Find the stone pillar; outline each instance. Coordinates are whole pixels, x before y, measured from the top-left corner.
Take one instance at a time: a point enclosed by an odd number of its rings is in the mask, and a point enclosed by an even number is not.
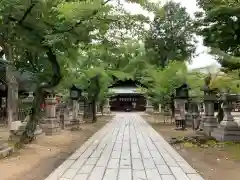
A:
[[[85,102],[84,99],[80,99],[79,104],[79,114],[83,115],[84,113]]]
[[[16,126],[13,124],[19,123],[21,122],[16,122],[14,121],[18,121],[18,83],[16,78],[14,75],[14,70],[12,67],[8,66],[6,68],[6,79],[8,83],[7,86],[8,86],[7,91],[7,114],[9,130],[13,129],[12,128],[12,126]]]
[[[197,133],[200,133],[200,135],[203,130],[203,116],[205,112],[204,107],[204,105],[202,109],[202,103],[200,104],[199,104],[198,108],[200,113],[199,126],[197,130]]]
[[[210,136],[211,136],[211,132],[218,126],[218,123],[216,117],[214,115],[214,103],[216,100],[216,95],[211,93],[204,95],[204,113],[202,118],[203,124],[203,131],[205,135]]]
[[[100,105],[101,104],[97,103],[96,108],[96,114],[101,114],[101,110]]]
[[[150,100],[147,98],[146,101],[146,112],[149,113],[153,113],[154,111],[154,109]]]
[[[174,114],[176,125],[176,130],[184,130],[186,125],[185,122],[186,124],[185,115],[185,106],[186,100],[184,99],[175,99],[175,114]]]
[[[232,102],[233,102],[235,98],[236,100],[238,95],[230,95],[224,94],[223,97],[223,101],[224,101],[223,105],[224,117],[217,129],[214,129],[214,130],[211,135],[215,138],[220,141],[239,141],[240,139],[240,127],[239,127],[237,122],[235,120],[234,122],[234,117],[232,115],[233,106]]]
[[[111,113],[109,101],[109,98],[107,98],[104,105],[103,109],[103,113],[106,114],[110,114]]]
[[[64,119],[64,128],[67,127],[69,127],[71,123],[70,122],[71,118],[70,117],[70,112],[68,106],[64,111],[63,117]]]
[[[79,129],[80,124],[80,120],[78,115],[79,111],[79,104],[77,100],[73,100],[73,104],[72,119],[70,121],[72,130]]]
[[[159,109],[159,113],[163,112],[162,111],[162,106],[163,105],[159,104],[159,108],[157,109]]]
[[[56,109],[57,101],[55,96],[51,95],[52,96],[48,96],[45,100],[46,106],[45,110],[46,110],[45,118],[44,118],[42,126],[43,130],[44,131],[46,135],[52,135],[57,133],[61,131],[60,127],[60,123],[56,116]]]

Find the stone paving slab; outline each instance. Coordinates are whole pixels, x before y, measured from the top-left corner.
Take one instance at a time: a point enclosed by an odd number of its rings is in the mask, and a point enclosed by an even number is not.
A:
[[[118,113],[111,122],[104,126],[101,130],[96,133],[82,146],[63,163],[48,176],[45,180],[204,180],[161,136],[136,113]]]

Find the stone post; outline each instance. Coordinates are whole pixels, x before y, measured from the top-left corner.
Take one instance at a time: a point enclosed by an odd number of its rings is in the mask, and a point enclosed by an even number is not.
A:
[[[100,115],[101,114],[101,110],[100,105],[98,102],[96,105],[96,113]]]
[[[153,113],[154,111],[151,101],[150,101],[148,97],[146,100],[146,112],[149,113]]]
[[[77,100],[73,100],[73,105],[72,118],[70,122],[72,127],[72,130],[77,129],[75,130],[79,129],[80,124],[80,120],[78,115],[79,111],[79,104]]]
[[[213,93],[209,93],[204,95],[204,113],[202,118],[203,124],[203,131],[205,135],[210,136],[214,128],[215,128],[219,125],[218,124],[216,117],[214,115],[214,103],[216,100],[216,95]]]
[[[175,99],[175,114],[174,114],[176,125],[176,130],[184,130],[185,128],[185,106],[186,100],[184,99]]]
[[[65,108],[63,116],[64,120],[64,128],[67,127],[69,127],[71,123],[70,122],[71,118],[70,120],[70,112],[68,107],[66,107],[66,110]]]
[[[202,103],[200,104],[199,104],[198,108],[200,113],[199,126],[197,130],[197,133],[201,134],[202,131],[203,133],[203,116],[205,112],[204,107],[203,105],[202,107]]]
[[[238,95],[232,95],[224,94],[222,98],[223,102],[224,102],[223,105],[224,117],[217,129],[214,129],[213,133],[212,131],[212,136],[218,140],[221,141],[239,141],[240,139],[240,129],[237,122],[234,121],[234,117],[232,116],[232,112],[233,108],[234,108],[232,103],[238,99]]]
[[[11,131],[13,127],[15,124],[19,124],[22,122],[18,122],[18,83],[16,78],[14,75],[14,69],[9,66],[7,66],[6,69],[6,79],[8,83],[7,86],[8,86],[7,91],[7,114],[9,130]]]
[[[57,101],[55,96],[54,95],[50,95],[52,96],[48,96],[45,100],[46,106],[46,112],[45,117],[43,121],[42,128],[46,135],[53,135],[61,131],[60,127],[60,123],[56,116],[56,109]]]
[[[79,114],[83,115],[84,114],[84,110],[85,104],[84,99],[80,99],[79,104]]]
[[[159,104],[159,108],[157,109],[159,109],[159,113],[163,112],[162,111],[162,106],[163,105]]]
[[[110,107],[109,98],[107,98],[104,105],[103,109],[103,113],[106,114],[110,114],[111,112]]]

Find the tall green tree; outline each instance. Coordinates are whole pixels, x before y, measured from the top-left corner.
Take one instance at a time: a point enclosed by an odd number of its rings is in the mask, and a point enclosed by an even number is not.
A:
[[[240,24],[240,4],[238,0],[231,0],[227,1],[217,0],[210,1],[206,0],[197,0],[198,5],[205,11],[196,13],[196,23],[199,29],[198,30],[199,34],[203,37],[204,41],[204,45],[212,48],[212,52],[217,58],[219,62],[222,66],[224,70],[228,71],[240,69]]]
[[[2,49],[1,54],[5,54],[7,60],[16,65],[27,64],[27,66],[19,66],[24,68],[31,64],[34,70],[38,69],[40,75],[47,66],[51,66],[51,72],[48,70],[50,77],[45,79],[47,81],[41,82],[37,82],[38,86],[35,91],[36,97],[34,101],[31,117],[26,129],[21,139],[21,142],[28,141],[33,139],[38,118],[41,95],[44,89],[54,88],[60,81],[62,77],[60,64],[64,67],[70,61],[76,60],[79,48],[86,44],[91,43],[95,36],[91,33],[95,31],[103,33],[107,31],[109,22],[106,17],[109,13],[112,6],[108,5],[109,0],[105,1],[101,0],[96,1],[54,0],[48,0],[44,1],[38,0],[25,0],[21,1],[13,0],[2,0],[0,3],[0,45]]]
[[[189,61],[193,55],[195,51],[195,40],[193,36],[195,32],[193,26],[193,22],[190,16],[187,12],[185,8],[180,5],[180,3],[176,3],[172,1],[168,2],[161,8],[157,12],[155,9],[155,16],[153,21],[150,25],[150,30],[146,37],[145,43],[145,47],[148,54],[149,60],[151,63],[160,67],[165,67],[171,60],[182,61]]]

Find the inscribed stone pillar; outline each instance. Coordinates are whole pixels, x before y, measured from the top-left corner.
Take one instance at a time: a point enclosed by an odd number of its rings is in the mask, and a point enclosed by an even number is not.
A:
[[[163,112],[162,111],[162,106],[163,105],[159,104],[159,113]]]
[[[77,100],[73,100],[73,109],[71,123],[72,129],[79,129],[80,123],[80,119],[78,115],[79,111],[79,104]]]
[[[101,110],[100,105],[101,104],[97,103],[96,108],[96,112],[97,114],[101,114]]]
[[[85,104],[84,99],[80,99],[79,104],[79,114],[83,115],[84,114],[84,110]]]
[[[56,113],[56,109],[57,101],[55,96],[51,95],[52,96],[48,96],[45,100],[46,106],[46,112],[44,120],[42,125],[43,131],[44,131],[46,135],[52,135],[57,133],[60,132],[60,123],[58,118],[57,120]]]
[[[216,99],[216,95],[214,94],[209,94],[204,96],[204,113],[202,118],[203,124],[203,131],[205,135],[210,136],[211,136],[211,132],[218,126],[218,123],[216,117],[214,115],[214,103]]]
[[[6,69],[6,79],[8,83],[8,90],[7,95],[8,93],[7,100],[7,111],[8,123],[9,129],[11,129],[13,124],[11,123],[18,120],[18,83],[16,77],[14,75],[14,69],[9,66],[7,66]]]
[[[240,139],[240,127],[239,127],[237,122],[235,120],[234,122],[234,117],[232,115],[233,106],[232,102],[237,100],[238,99],[239,99],[238,95],[229,95],[225,94],[222,98],[224,102],[223,105],[224,117],[217,129],[214,129],[213,133],[212,131],[212,136],[218,140],[221,141],[239,141]]]
[[[106,99],[103,109],[103,113],[106,114],[110,114],[111,113],[110,108],[109,98],[106,98]]]
[[[146,101],[146,112],[149,113],[153,113],[154,111],[154,109],[150,100],[147,98]]]

